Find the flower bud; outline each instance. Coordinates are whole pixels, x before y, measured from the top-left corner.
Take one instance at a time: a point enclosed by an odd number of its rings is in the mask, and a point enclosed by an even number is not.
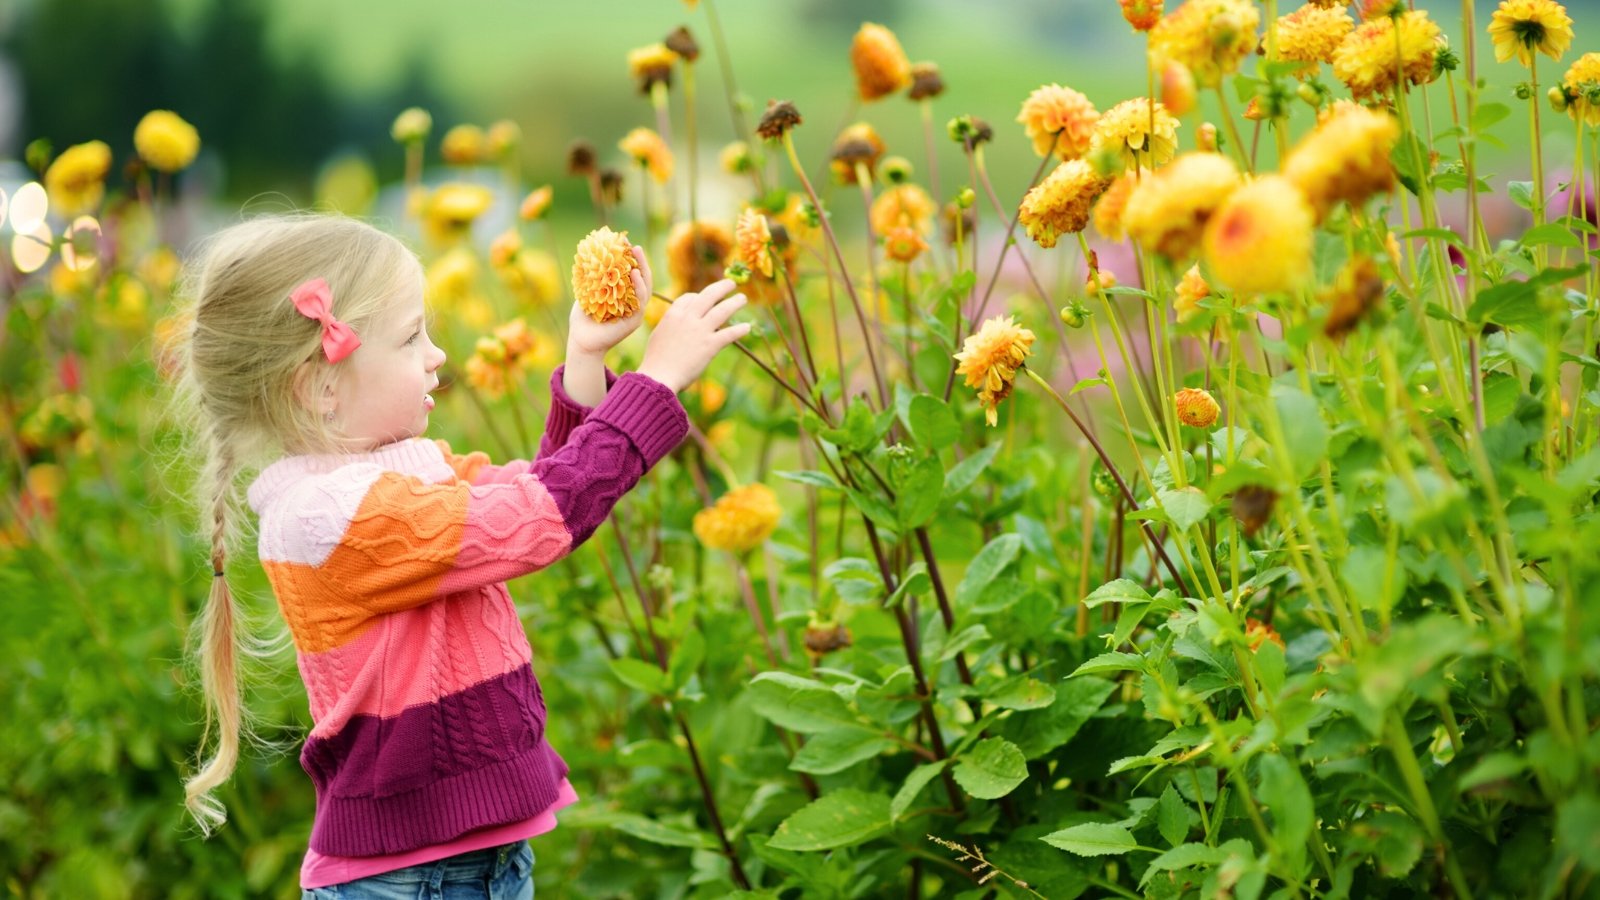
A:
[[[967,209],[972,207],[975,201],[975,192],[970,186],[962,189],[958,194],[956,199],[959,207],[963,209]]]
[[[1075,329],[1083,327],[1092,313],[1080,302],[1075,300],[1060,309],[1059,315],[1062,322],[1069,327]]]
[[[1198,149],[1204,152],[1218,152],[1218,132],[1216,126],[1209,122],[1202,122],[1196,132]]]
[[[1569,99],[1561,86],[1552,86],[1547,93],[1547,97],[1553,110],[1557,113],[1562,113],[1566,112],[1569,105]]]
[[[1196,388],[1185,388],[1175,393],[1174,402],[1178,418],[1185,425],[1198,428],[1209,428],[1215,424],[1220,413],[1220,406],[1208,391]]]

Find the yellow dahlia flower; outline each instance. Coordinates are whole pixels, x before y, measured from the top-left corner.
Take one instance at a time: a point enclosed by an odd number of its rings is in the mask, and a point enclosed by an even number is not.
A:
[[[772,490],[764,485],[754,484],[729,490],[710,507],[698,511],[694,516],[692,528],[697,539],[708,548],[738,553],[743,553],[758,547],[772,535],[780,521],[782,511]]]
[[[1365,22],[1347,35],[1336,49],[1332,61],[1334,74],[1349,87],[1355,100],[1364,100],[1374,95],[1383,95],[1395,87],[1396,56],[1398,52],[1407,83],[1414,85],[1428,83],[1433,79],[1435,57],[1440,46],[1441,32],[1422,9],[1404,13],[1398,18],[1381,17]],[[1397,51],[1396,28],[1399,32],[1399,46]]]
[[[1174,402],[1178,419],[1185,425],[1198,428],[1208,428],[1215,424],[1220,413],[1220,406],[1207,390],[1195,388],[1184,388],[1175,393]]]
[[[426,110],[419,107],[411,107],[402,111],[395,119],[391,127],[391,136],[396,142],[404,144],[417,143],[425,140],[432,128],[432,117]]]
[[[635,127],[618,144],[619,148],[639,165],[647,169],[652,178],[659,183],[665,184],[672,176],[674,162],[672,153],[662,138],[654,130],[643,127]]]
[[[1159,90],[1159,101],[1173,115],[1179,117],[1185,116],[1195,108],[1197,101],[1197,89],[1194,76],[1185,65],[1176,61],[1169,60],[1164,63],[1161,72]]]
[[[899,262],[908,263],[914,260],[930,247],[928,243],[916,229],[908,225],[896,225],[882,234],[887,258]]]
[[[602,323],[630,317],[638,308],[640,300],[635,291],[630,274],[639,265],[631,252],[631,244],[625,232],[619,233],[603,226],[585,237],[577,247],[572,273],[574,295],[583,311],[592,319]]]
[[[1209,270],[1224,284],[1242,294],[1288,292],[1300,287],[1311,273],[1314,215],[1311,206],[1291,181],[1279,175],[1266,175],[1234,191],[1207,224],[1204,237],[1204,251]]]
[[[735,229],[736,258],[750,269],[769,278],[773,276],[773,261],[768,250],[772,242],[772,236],[767,220],[761,212],[753,208],[746,208],[739,216]]]
[[[491,191],[482,185],[462,183],[446,183],[435,189],[425,197],[420,213],[423,232],[434,244],[447,244],[467,234],[473,222],[490,207],[493,197]]]
[[[632,76],[638,82],[640,94],[649,94],[656,83],[670,86],[673,67],[679,56],[663,43],[656,43],[629,51],[627,61]]]
[[[1209,88],[1218,85],[1224,76],[1236,71],[1244,57],[1255,50],[1257,45],[1256,30],[1260,22],[1260,14],[1251,0],[1189,0],[1163,18],[1149,33],[1149,54],[1158,65],[1172,59],[1187,66],[1200,84]]]
[[[1175,292],[1174,309],[1177,322],[1181,324],[1192,319],[1201,312],[1200,302],[1210,295],[1210,289],[1199,269],[1199,264],[1194,264],[1186,271],[1176,287]]]
[[[1053,83],[1036,88],[1025,100],[1016,121],[1024,125],[1026,135],[1032,140],[1036,154],[1042,157],[1054,151],[1062,160],[1076,159],[1087,153],[1100,115],[1087,97],[1076,90]]]
[[[869,220],[874,233],[882,234],[899,225],[907,225],[924,235],[931,232],[935,207],[933,200],[922,187],[912,184],[902,184],[891,188],[875,197],[869,211]]]
[[[1179,122],[1160,103],[1141,97],[1121,102],[1102,115],[1097,123],[1091,145],[1091,155],[1106,152],[1116,153],[1124,169],[1153,169],[1171,160],[1176,151],[1176,130]]]
[[[1336,111],[1299,142],[1285,161],[1282,174],[1295,184],[1310,202],[1320,223],[1341,200],[1357,207],[1373,194],[1390,190],[1396,181],[1390,154],[1400,135],[1399,123],[1387,113],[1348,103]]]
[[[863,23],[851,43],[850,54],[860,96],[864,101],[872,101],[896,92],[909,85],[911,81],[911,64],[893,32],[881,25],[873,23]]]
[[[1031,330],[1020,327],[1013,316],[996,316],[985,321],[978,331],[965,339],[962,350],[953,356],[958,364],[956,372],[965,376],[966,386],[978,389],[978,400],[985,410],[987,424],[992,427],[997,425],[997,406],[1012,390],[1017,370],[1025,361],[1036,338]]]
[[[723,277],[724,268],[735,247],[734,236],[723,225],[708,221],[700,221],[695,223],[681,222],[673,227],[667,239],[667,256],[671,290],[674,295],[699,291]]]
[[[550,208],[553,198],[553,188],[549,185],[544,185],[530,192],[519,205],[519,217],[524,221],[534,221],[543,218]]]
[[[1168,166],[1142,178],[1128,196],[1122,216],[1122,225],[1130,236],[1145,249],[1175,260],[1188,258],[1198,246],[1206,223],[1243,181],[1232,159],[1216,153],[1195,152],[1181,155]]]
[[[1117,177],[1100,197],[1093,210],[1093,219],[1096,229],[1106,238],[1113,241],[1121,241],[1126,235],[1123,219],[1127,201],[1138,182],[1134,177],[1128,174],[1124,174]]]
[[[1111,180],[1102,176],[1081,158],[1061,163],[1045,179],[1026,194],[1019,209],[1019,218],[1029,236],[1044,248],[1054,247],[1061,234],[1081,232],[1088,222],[1092,204],[1109,185]]]
[[[98,207],[104,196],[104,180],[112,162],[112,155],[108,145],[101,141],[95,140],[69,147],[54,160],[45,173],[44,183],[50,206],[65,217],[91,211]]]
[[[1591,52],[1584,54],[1573,63],[1564,75],[1562,84],[1569,98],[1568,114],[1576,121],[1580,119],[1590,126],[1600,125],[1600,103],[1590,100],[1590,91],[1600,91],[1600,53]]]
[[[1572,20],[1562,5],[1552,0],[1503,0],[1492,16],[1488,31],[1493,41],[1497,61],[1504,62],[1515,56],[1522,65],[1531,67],[1535,52],[1543,53],[1554,60],[1559,60],[1573,41]]]
[[[441,141],[440,155],[446,163],[457,165],[474,165],[483,161],[487,154],[487,138],[483,129],[474,124],[461,124],[448,129]]]
[[[142,159],[151,167],[161,172],[174,173],[183,169],[192,163],[200,147],[200,139],[195,128],[175,113],[167,110],[155,110],[146,114],[136,126],[134,137],[135,148]]]
[[[1342,5],[1326,8],[1309,4],[1278,19],[1278,53],[1283,60],[1304,63],[1292,74],[1302,80],[1315,74],[1320,63],[1332,62],[1334,52],[1344,39],[1354,29],[1354,22]]]

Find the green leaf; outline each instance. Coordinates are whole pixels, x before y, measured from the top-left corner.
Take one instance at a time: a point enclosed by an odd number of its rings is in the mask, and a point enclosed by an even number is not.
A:
[[[1478,105],[1471,121],[1471,128],[1475,131],[1482,131],[1486,129],[1511,115],[1511,108],[1506,104],[1494,102],[1486,102]]]
[[[1172,871],[1200,866],[1219,866],[1229,855],[1226,845],[1218,848],[1198,843],[1189,843],[1172,848],[1154,859],[1149,865],[1140,881],[1140,887],[1144,886],[1155,873],[1163,871]]]
[[[1086,823],[1061,830],[1045,836],[1042,840],[1065,851],[1082,856],[1120,855],[1138,847],[1133,835],[1120,825],[1101,823]]]
[[[841,598],[852,604],[867,604],[876,602],[883,592],[883,582],[875,564],[859,557],[845,557],[832,562],[823,570],[823,574]]]
[[[1558,808],[1555,833],[1556,843],[1563,855],[1576,859],[1580,864],[1591,872],[1600,871],[1600,799],[1590,792],[1566,799]]]
[[[1483,785],[1517,776],[1526,770],[1528,763],[1521,755],[1510,751],[1499,751],[1487,755],[1461,777],[1458,785],[1459,791],[1466,792]]]
[[[1019,676],[1008,679],[984,691],[982,696],[992,704],[1006,709],[1023,710],[1044,708],[1054,703],[1056,699],[1056,693],[1051,686],[1025,673]]]
[[[1178,531],[1185,532],[1205,519],[1210,510],[1211,503],[1203,491],[1198,488],[1192,486],[1177,490],[1163,490],[1158,492],[1157,497],[1169,520]]]
[[[780,727],[804,733],[812,733],[847,728],[858,729],[862,727],[844,699],[823,683],[782,672],[764,672],[753,678],[747,689],[751,698],[751,706],[757,713]]]
[[[943,400],[929,394],[918,394],[910,402],[907,424],[919,445],[936,451],[954,444],[960,436],[960,428],[955,415]]]
[[[896,483],[896,504],[900,531],[910,531],[927,523],[938,511],[942,496],[945,471],[937,456],[930,455],[917,461],[905,476]]]
[[[946,759],[931,763],[920,765],[911,771],[891,802],[891,818],[897,820],[907,811],[925,786],[950,762]]]
[[[1494,285],[1480,292],[1468,310],[1468,320],[1477,323],[1490,321],[1512,329],[1541,324],[1550,317],[1537,301],[1538,289],[1583,275],[1587,268],[1584,264],[1569,268],[1547,268],[1525,280],[1507,280]]]
[[[1507,183],[1507,194],[1516,205],[1531,211],[1533,207],[1533,183],[1529,181],[1512,181]]]
[[[969,607],[980,597],[986,587],[1008,566],[1017,558],[1022,546],[1021,537],[1014,533],[1005,533],[990,542],[972,559],[957,589],[955,600],[958,606]]]
[[[891,530],[899,527],[898,513],[892,509],[883,498],[874,493],[870,493],[846,487],[845,490],[853,505],[863,514],[877,525]]]
[[[1297,766],[1277,753],[1260,757],[1257,764],[1260,783],[1257,799],[1271,810],[1276,823],[1275,833],[1278,845],[1294,867],[1298,867],[1303,859],[1314,822],[1315,809],[1311,793]]]
[[[1408,191],[1415,195],[1420,194],[1421,185],[1426,175],[1426,171],[1423,167],[1428,156],[1419,138],[1411,132],[1406,132],[1390,151],[1390,159],[1398,178]]]
[[[1036,759],[1069,742],[1112,693],[1115,687],[1113,682],[1096,678],[1077,678],[1064,681],[1055,686],[1056,700],[1049,706],[1041,709],[1014,713],[998,727],[997,732],[1017,745],[1027,759]]]
[[[962,493],[971,486],[997,455],[1002,445],[998,443],[988,445],[951,468],[945,477],[945,491],[947,495],[952,496]]]
[[[668,676],[655,664],[632,658],[623,658],[609,661],[609,665],[613,673],[626,685],[652,695],[662,695],[668,692]]]
[[[837,773],[878,755],[894,746],[893,742],[877,734],[865,730],[845,729],[821,733],[809,738],[788,767],[792,770],[821,775]]]
[[[597,815],[596,821],[642,840],[665,846],[708,849],[714,846],[709,836],[697,830],[674,824],[665,823],[632,813],[618,812],[608,812]]]
[[[706,643],[703,635],[697,628],[686,631],[681,640],[670,656],[668,670],[668,683],[672,689],[682,688],[698,669],[704,660],[706,652]]]
[[[1101,654],[1085,662],[1072,672],[1069,678],[1085,675],[1121,671],[1143,671],[1145,664],[1144,658],[1137,654],[1115,651]]]
[[[1100,586],[1082,601],[1083,605],[1092,608],[1108,602],[1149,602],[1152,598],[1144,588],[1136,582],[1129,579],[1117,579]]]
[[[780,471],[773,473],[778,477],[785,480],[828,490],[840,490],[840,485],[830,474],[819,471],[804,470],[806,471]]]
[[[983,624],[973,624],[950,636],[939,646],[937,660],[943,662],[950,660],[967,647],[990,636],[988,630]]]
[[[1067,396],[1072,396],[1082,391],[1099,386],[1106,386],[1108,383],[1106,379],[1101,377],[1083,378],[1069,390]]]
[[[1525,232],[1519,242],[1525,247],[1533,247],[1543,245],[1577,248],[1582,245],[1580,240],[1570,229],[1558,223],[1550,222],[1531,228]]]
[[[1171,845],[1176,846],[1182,843],[1189,830],[1189,809],[1187,803],[1169,782],[1158,801],[1157,806],[1157,827],[1163,838]]]
[[[818,851],[854,846],[887,832],[891,828],[890,797],[853,788],[845,788],[826,794],[797,811],[780,824],[768,844],[779,849],[799,851]]]
[[[995,737],[981,740],[959,759],[953,772],[954,778],[969,795],[981,799],[997,799],[1007,795],[1028,777],[1025,757],[1017,746],[1002,738]]]
[[[888,608],[893,608],[904,602],[907,597],[926,595],[931,589],[932,583],[925,564],[919,561],[912,566],[885,604]]]
[[[1289,385],[1273,385],[1272,396],[1284,434],[1289,466],[1296,479],[1303,479],[1313,472],[1327,455],[1329,439],[1328,429],[1321,416],[1321,408],[1316,399]]]

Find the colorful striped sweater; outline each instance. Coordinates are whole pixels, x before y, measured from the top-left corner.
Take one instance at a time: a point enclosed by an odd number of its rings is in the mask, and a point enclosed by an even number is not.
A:
[[[568,767],[545,740],[545,705],[531,666],[531,648],[503,581],[546,567],[577,547],[601,524],[620,497],[686,436],[687,416],[672,390],[640,374],[608,375],[609,392],[591,412],[565,395],[560,368],[552,375],[552,406],[536,460],[494,465],[482,454],[454,455],[444,443],[417,439],[391,444],[362,455],[294,455],[267,466],[248,490],[249,503],[259,516],[259,554],[293,638],[314,724],[300,756],[318,797],[309,846],[323,855],[364,856],[396,853],[446,841],[474,829],[525,819],[551,806]]]

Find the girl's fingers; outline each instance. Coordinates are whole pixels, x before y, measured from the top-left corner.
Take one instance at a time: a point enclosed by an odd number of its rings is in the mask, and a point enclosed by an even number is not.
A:
[[[640,304],[641,308],[648,303],[651,296],[650,292],[650,288],[645,278],[641,275],[640,270],[636,269],[630,272],[630,276],[636,295],[640,300]],[[638,255],[637,248],[635,248],[636,256]]]
[[[748,298],[739,292],[718,303],[705,314],[704,319],[714,328],[720,328],[735,314],[741,309],[748,304]]]
[[[752,328],[752,323],[739,323],[719,330],[716,334],[720,341],[720,346],[724,347],[737,341],[748,335]]]
[[[737,287],[736,283],[730,279],[722,279],[708,286],[696,294],[684,296],[679,302],[686,300],[691,296],[695,298],[690,308],[695,311],[697,315],[703,315],[715,303],[722,300],[734,291]]]

